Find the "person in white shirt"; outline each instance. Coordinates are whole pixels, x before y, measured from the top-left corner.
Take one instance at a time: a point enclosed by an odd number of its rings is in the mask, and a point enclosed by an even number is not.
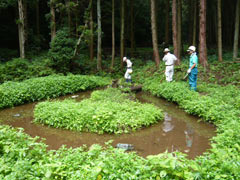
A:
[[[167,48],[164,49],[165,56],[164,54],[163,60],[165,63],[166,68],[165,70],[166,80],[167,82],[171,82],[173,80],[174,68],[174,64],[177,60],[176,56],[170,53],[170,50]]]
[[[132,82],[131,77],[131,73],[133,72],[132,69],[132,62],[128,59],[126,58],[128,57],[123,57],[123,62],[126,62],[127,64],[127,68],[126,72],[124,76],[126,80],[126,82],[130,82],[131,83]]]

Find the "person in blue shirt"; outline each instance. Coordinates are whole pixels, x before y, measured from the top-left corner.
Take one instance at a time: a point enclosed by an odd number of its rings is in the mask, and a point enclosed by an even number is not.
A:
[[[188,51],[188,52],[190,56],[189,65],[189,70],[188,68],[187,72],[189,75],[189,80],[190,90],[192,90],[196,91],[197,89],[197,80],[198,68],[197,70],[198,62],[198,58],[196,54],[196,47],[194,46],[190,46],[187,51]]]

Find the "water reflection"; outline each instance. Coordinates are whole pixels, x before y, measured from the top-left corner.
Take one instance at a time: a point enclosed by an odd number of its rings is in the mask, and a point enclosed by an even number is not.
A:
[[[169,113],[165,112],[164,114],[164,118],[163,127],[162,128],[165,133],[166,133],[173,130],[174,129],[174,125],[171,123],[172,119],[172,117],[167,114]]]
[[[191,149],[193,142],[194,133],[194,129],[188,124],[187,123],[187,128],[184,132],[185,136],[187,149],[184,150],[184,152],[189,152]]]

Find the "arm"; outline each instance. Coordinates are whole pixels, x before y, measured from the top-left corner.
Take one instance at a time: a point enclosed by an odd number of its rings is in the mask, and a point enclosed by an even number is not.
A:
[[[197,56],[191,57],[193,58],[193,62],[192,60],[193,64],[190,68],[189,68],[187,72],[190,73],[193,68],[197,65],[197,60],[198,62]]]
[[[162,60],[165,62],[166,62],[166,55],[165,55]]]
[[[192,67],[190,69],[192,70],[196,65],[196,63],[194,63]]]

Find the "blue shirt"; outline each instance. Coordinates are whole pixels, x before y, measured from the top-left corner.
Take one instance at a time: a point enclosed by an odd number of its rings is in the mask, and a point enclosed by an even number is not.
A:
[[[198,65],[198,58],[196,54],[196,52],[194,53],[192,53],[190,57],[189,68],[190,68],[195,64],[197,65],[195,67],[199,66]]]

